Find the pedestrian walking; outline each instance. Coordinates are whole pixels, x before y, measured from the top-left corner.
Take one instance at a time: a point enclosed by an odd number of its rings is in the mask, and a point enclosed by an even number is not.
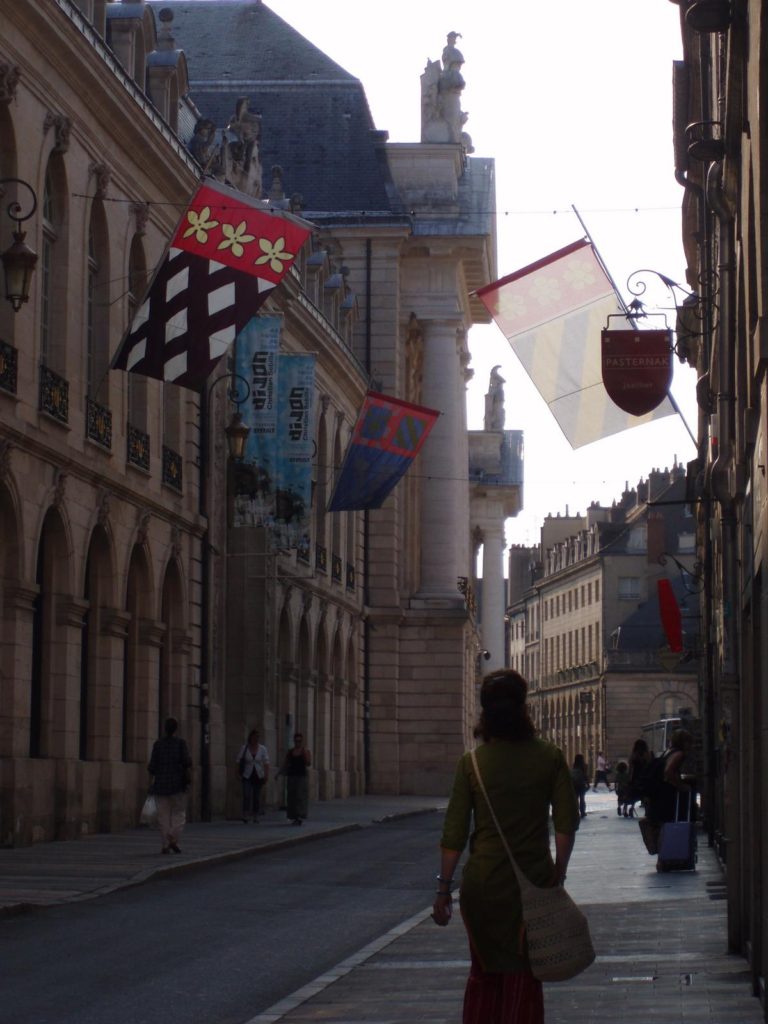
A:
[[[579,753],[575,756],[571,770],[571,775],[575,792],[578,800],[580,815],[582,818],[587,816],[585,795],[589,788],[589,777],[586,763],[583,755]]]
[[[647,786],[646,777],[652,756],[647,743],[643,738],[639,738],[635,741],[629,760],[629,785],[628,804],[629,816],[634,817],[635,803],[644,799],[647,794]]]
[[[246,824],[251,813],[253,823],[257,824],[260,810],[261,792],[269,777],[270,764],[267,747],[260,743],[258,730],[252,729],[238,754],[237,762],[242,791],[242,822]]]
[[[164,736],[154,743],[148,769],[154,780],[149,790],[156,796],[158,821],[162,844],[161,854],[182,853],[178,844],[186,819],[187,791],[191,784],[192,762],[186,742],[176,735],[178,723],[174,717],[168,717],[164,724]]]
[[[614,789],[617,796],[617,814],[620,816],[629,817],[629,770],[627,762],[622,760],[617,763],[614,778]]]
[[[471,850],[460,881],[460,907],[469,940],[471,966],[464,997],[463,1024],[544,1024],[543,986],[531,972],[524,938],[520,892],[515,874],[473,770],[470,752],[459,760],[442,834],[440,867],[432,917],[438,925],[447,925],[451,917],[453,874],[473,827]],[[507,669],[486,675],[481,687],[481,718],[476,733],[483,741],[476,751],[477,765],[503,834],[519,867],[534,884],[543,886],[563,883],[579,821],[578,805],[567,763],[559,748],[537,737],[526,706],[527,683],[517,672]],[[550,851],[548,825],[551,806],[554,825],[556,857],[553,861]]]
[[[286,776],[286,792],[287,816],[293,825],[301,825],[308,815],[308,770],[311,764],[311,753],[304,745],[304,739],[302,733],[296,733],[294,737],[294,745],[287,753],[281,769],[277,774]]]
[[[607,774],[608,770],[608,763],[602,751],[598,751],[595,775],[593,785],[593,791],[597,791],[597,787],[601,781],[605,785],[610,793],[611,788],[609,783]]]

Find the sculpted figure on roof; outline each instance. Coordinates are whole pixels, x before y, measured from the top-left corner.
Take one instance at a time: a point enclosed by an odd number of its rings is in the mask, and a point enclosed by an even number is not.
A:
[[[463,143],[465,135],[462,129],[467,116],[461,111],[460,97],[465,84],[461,71],[464,61],[462,53],[455,45],[461,33],[449,32],[442,53],[442,61],[429,61],[421,78],[422,94],[422,142],[433,142]]]

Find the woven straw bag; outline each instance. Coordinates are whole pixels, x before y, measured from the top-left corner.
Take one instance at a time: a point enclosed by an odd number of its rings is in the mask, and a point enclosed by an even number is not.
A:
[[[596,959],[587,919],[562,886],[542,888],[531,883],[517,865],[488,797],[473,749],[471,759],[476,778],[514,870],[521,891],[522,911],[528,948],[528,957],[532,973],[540,981],[561,981],[571,979],[586,969]]]

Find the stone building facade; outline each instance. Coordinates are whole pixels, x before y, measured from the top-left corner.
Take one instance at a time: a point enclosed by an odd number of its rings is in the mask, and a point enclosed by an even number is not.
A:
[[[37,194],[37,210],[24,222],[28,244],[39,254],[30,299],[16,315],[4,300],[0,309],[0,331],[3,372],[0,386],[2,618],[2,700],[0,708],[0,843],[9,844],[125,827],[134,822],[147,785],[146,761],[162,717],[174,713],[195,752],[200,747],[194,708],[199,702],[201,658],[200,582],[201,528],[197,471],[197,397],[186,391],[108,371],[111,354],[138,301],[147,278],[197,180],[199,170],[178,136],[187,84],[183,56],[171,52],[158,75],[152,57],[161,51],[152,15],[114,22],[114,6],[96,2],[42,4],[4,1],[0,7],[0,62],[4,86],[0,106],[0,178],[23,179]],[[33,199],[27,186],[6,181],[2,207],[15,198],[27,213]],[[1,247],[11,241],[3,219]]]
[[[492,160],[473,157],[460,106],[462,54],[449,46],[422,82],[422,140],[393,143],[373,125],[362,85],[257,0],[224,4],[175,0],[153,6],[173,12],[173,31],[195,71],[192,98],[206,120],[224,134],[239,101],[247,97],[249,113],[258,118],[259,152],[266,182],[277,173],[283,190],[317,229],[316,249],[325,253],[331,275],[324,287],[324,301],[335,299],[328,290],[341,282],[354,296],[356,315],[351,331],[351,350],[372,389],[438,410],[441,415],[415,465],[381,509],[359,514],[324,514],[320,500],[327,496],[353,422],[349,407],[337,404],[331,378],[319,398],[327,404],[319,436],[317,506],[308,563],[313,579],[279,582],[276,597],[265,598],[273,634],[283,636],[280,656],[273,662],[268,643],[256,674],[278,672],[294,694],[314,694],[309,704],[345,707],[335,696],[353,686],[362,738],[359,749],[332,714],[303,727],[318,749],[328,751],[313,776],[320,795],[340,795],[364,784],[372,792],[441,793],[448,789],[455,759],[469,742],[475,719],[475,673],[479,639],[472,598],[472,553],[465,387],[471,371],[467,336],[472,323],[487,322],[487,313],[471,292],[496,275]],[[250,658],[228,673],[227,746],[240,739],[246,724],[238,710],[239,692],[252,688],[256,701],[245,717],[259,716],[277,753],[284,748],[285,714],[261,691]],[[345,565],[352,536],[363,559],[354,594],[342,593],[341,632],[317,595],[335,558]],[[341,745],[361,751],[352,774],[342,769]],[[299,696],[293,720],[304,717],[307,700]]]
[[[690,490],[696,501],[698,550],[706,581],[701,597],[703,667],[702,680],[706,772],[703,783],[712,815],[707,823],[708,838],[718,852],[728,883],[728,949],[747,958],[754,991],[765,1007],[768,970],[768,903],[766,899],[766,823],[768,819],[768,633],[766,581],[768,407],[766,310],[768,282],[765,260],[767,187],[766,178],[766,10],[758,0],[706,3],[678,1],[683,58],[674,65],[674,176],[681,186],[681,228],[686,264],[686,289],[678,289],[677,349],[698,374],[698,457],[689,467]]]
[[[614,762],[627,758],[644,725],[684,710],[695,718],[699,704],[697,666],[700,653],[696,604],[701,583],[695,567],[694,521],[685,501],[685,470],[677,465],[672,471],[654,471],[610,508],[593,505],[584,516],[548,517],[543,524],[541,544],[534,548],[513,547],[510,552],[510,603],[508,609],[509,663],[530,680],[532,710],[541,733],[561,746],[570,762],[580,752],[593,767],[598,750]],[[684,633],[683,652],[669,652],[659,612],[656,580],[669,578],[681,609]]]
[[[259,726],[276,762],[298,726],[314,750],[313,795],[324,799],[363,791],[444,793],[475,721],[474,684],[480,639],[475,618],[465,402],[469,327],[487,317],[471,290],[496,276],[494,230],[492,160],[473,158],[459,105],[458,50],[438,65],[448,95],[426,110],[422,142],[391,144],[371,121],[362,86],[257,0],[229,4],[0,0],[0,177],[24,179],[40,199],[25,228],[39,259],[30,300],[17,315],[6,302],[0,309],[0,488],[3,657],[0,720],[0,842],[21,843],[135,824],[147,782],[146,760],[166,714],[177,716],[195,760],[192,815],[237,815],[236,751],[250,726]],[[278,550],[263,530],[233,525],[225,427],[233,411],[226,360],[201,394],[109,369],[110,361],[179,217],[204,172],[311,221],[315,230],[290,275],[262,309],[282,320],[281,351],[317,353],[317,391],[311,540],[306,550]],[[379,511],[327,514],[326,507],[363,395],[371,387],[442,413],[417,465]],[[435,116],[450,125],[451,139],[432,142],[429,125]],[[25,186],[6,182],[4,199],[25,201]],[[221,80],[224,54],[238,86]],[[273,783],[266,798],[278,805],[282,794]]]

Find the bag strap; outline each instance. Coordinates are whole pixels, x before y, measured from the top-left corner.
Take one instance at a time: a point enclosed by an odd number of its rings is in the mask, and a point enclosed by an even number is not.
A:
[[[531,884],[519,867],[512,853],[489,798],[478,766],[475,749],[471,749],[470,755],[473,768],[477,781],[493,820],[520,886]]]

